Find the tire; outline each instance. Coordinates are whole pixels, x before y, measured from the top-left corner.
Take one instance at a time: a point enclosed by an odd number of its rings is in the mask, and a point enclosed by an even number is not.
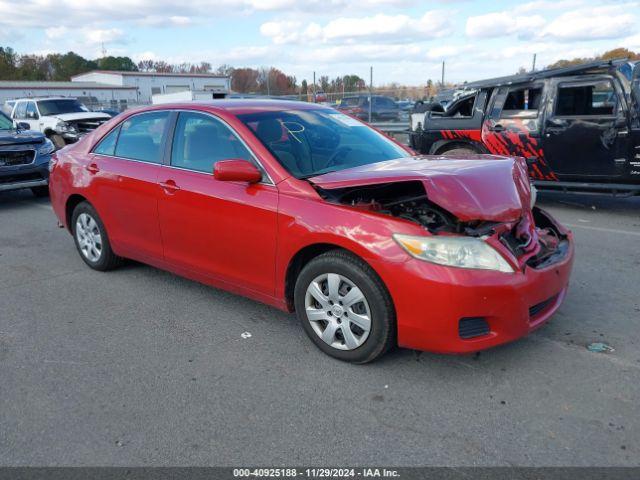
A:
[[[95,270],[102,271],[106,271],[114,269],[122,264],[123,259],[114,254],[111,248],[107,233],[103,223],[94,208],[87,202],[80,202],[73,211],[71,226],[75,243],[81,258],[88,266]]]
[[[49,189],[48,184],[44,186],[32,187],[31,190],[34,195],[39,198],[49,197]]]
[[[53,143],[56,149],[57,151],[67,145],[64,139],[61,135],[57,134],[53,134],[49,135],[49,138]]]
[[[459,148],[455,148],[442,152],[441,155],[449,156],[460,155],[466,155],[475,154],[479,153],[470,148],[467,148],[461,147]]]
[[[316,346],[325,353],[340,360],[360,364],[371,362],[386,353],[396,342],[396,321],[394,307],[389,293],[381,280],[369,265],[356,256],[341,250],[332,250],[315,258],[305,265],[296,280],[294,292],[294,303],[297,316],[307,334]],[[357,301],[348,306],[347,302],[362,296],[362,300]],[[366,332],[367,317],[369,328]]]

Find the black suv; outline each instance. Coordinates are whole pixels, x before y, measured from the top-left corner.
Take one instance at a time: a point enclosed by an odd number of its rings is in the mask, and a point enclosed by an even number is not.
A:
[[[410,143],[412,148],[426,154],[460,155],[466,153],[486,153],[524,157],[528,162],[532,179],[538,188],[568,191],[599,191],[626,194],[640,194],[640,63],[633,65],[624,60],[597,62],[469,83],[445,111],[415,111],[411,114]]]
[[[35,131],[28,130],[28,125],[17,124],[14,128],[13,121],[0,111],[0,192],[3,191],[30,188],[36,196],[48,196],[49,161],[55,148],[52,142],[42,133]]]
[[[400,109],[394,99],[389,97],[377,95],[373,95],[371,109],[371,121],[398,121],[400,117]],[[343,98],[337,109],[363,120],[368,121],[369,117],[369,95],[359,95],[357,96],[350,96]]]

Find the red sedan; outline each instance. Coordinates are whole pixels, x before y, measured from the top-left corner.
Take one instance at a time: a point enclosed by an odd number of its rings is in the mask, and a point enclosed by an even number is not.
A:
[[[573,235],[543,210],[531,206],[531,193],[524,159],[501,157],[420,157],[370,127],[330,108],[308,103],[244,100],[157,106],[124,112],[77,143],[57,152],[51,163],[50,191],[55,214],[73,236],[82,260],[94,270],[110,270],[128,257],[295,313],[312,341],[327,354],[346,361],[365,363],[378,357],[394,345],[423,350],[453,353],[473,352],[520,338],[544,323],[558,309],[565,295],[573,262]]]

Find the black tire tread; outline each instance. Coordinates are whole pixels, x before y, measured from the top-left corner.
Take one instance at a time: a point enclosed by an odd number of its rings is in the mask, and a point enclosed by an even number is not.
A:
[[[390,295],[386,287],[376,272],[364,260],[348,251],[341,249],[335,249],[324,253],[314,258],[305,265],[299,275],[299,276],[310,266],[326,261],[333,262],[337,261],[345,263],[364,272],[372,282],[377,295],[383,302],[389,317],[386,325],[386,331],[383,333],[385,341],[380,343],[366,358],[358,360],[348,360],[352,363],[359,364],[363,364],[371,362],[382,356],[393,347],[397,344],[396,335],[396,320],[395,309]]]

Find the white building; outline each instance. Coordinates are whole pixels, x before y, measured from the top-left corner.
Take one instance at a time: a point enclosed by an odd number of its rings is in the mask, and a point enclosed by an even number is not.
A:
[[[0,106],[7,100],[29,97],[59,96],[92,99],[92,103],[97,103],[107,106],[111,105],[136,104],[138,97],[138,93],[135,87],[104,84],[93,82],[60,82],[38,81],[0,81]]]
[[[137,89],[137,103],[151,103],[152,95],[189,91],[212,91],[216,97],[223,97],[230,93],[231,81],[230,77],[211,74],[137,72],[119,71],[100,71],[96,70],[71,77],[72,82],[93,82],[120,87],[132,87]]]

